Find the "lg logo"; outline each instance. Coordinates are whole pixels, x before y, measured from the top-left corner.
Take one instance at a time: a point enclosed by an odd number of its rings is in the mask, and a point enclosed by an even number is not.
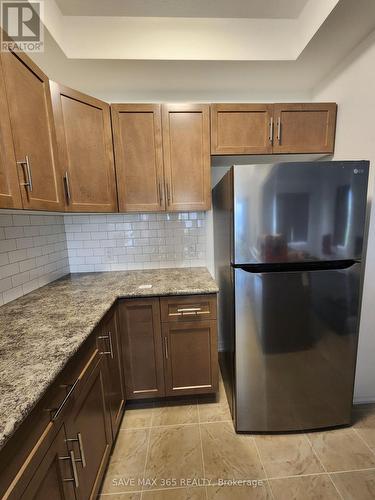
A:
[[[26,51],[41,52],[43,45],[43,26],[41,19],[43,4],[42,2],[13,1],[1,0],[1,23],[4,31],[2,35],[1,46],[2,50],[11,50],[15,51],[20,50]]]

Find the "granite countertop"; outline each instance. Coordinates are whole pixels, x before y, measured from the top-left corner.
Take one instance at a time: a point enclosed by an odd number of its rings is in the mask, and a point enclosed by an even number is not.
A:
[[[216,293],[219,289],[206,268],[180,268],[169,269],[73,274],[66,276],[27,295],[0,307],[0,449],[5,444],[43,395],[49,386],[118,298]],[[152,288],[138,288],[144,284],[152,284]]]

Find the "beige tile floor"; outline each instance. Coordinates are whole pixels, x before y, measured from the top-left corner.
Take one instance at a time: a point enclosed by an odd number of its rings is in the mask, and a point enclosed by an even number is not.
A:
[[[183,403],[158,405],[149,403],[126,411],[102,488],[101,499],[114,500],[323,500],[375,500],[375,405],[356,407],[354,414],[354,423],[352,428],[302,434],[272,435],[239,435],[234,432],[222,382],[220,382],[220,392],[215,402],[187,401]],[[233,481],[247,480],[249,482],[234,486]],[[232,481],[232,484],[221,484],[222,479]]]

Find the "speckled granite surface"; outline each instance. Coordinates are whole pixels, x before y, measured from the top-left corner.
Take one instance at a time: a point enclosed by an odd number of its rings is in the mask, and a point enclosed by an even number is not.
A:
[[[2,447],[42,396],[47,388],[116,300],[120,297],[132,297],[213,293],[218,291],[217,285],[205,268],[182,268],[174,269],[73,274],[60,279],[10,303],[0,307],[0,448]],[[137,287],[144,284],[152,284],[152,288],[141,289]]]

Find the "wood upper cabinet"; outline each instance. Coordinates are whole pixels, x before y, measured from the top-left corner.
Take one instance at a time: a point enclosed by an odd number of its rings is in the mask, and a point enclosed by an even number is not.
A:
[[[103,477],[112,442],[112,437],[109,408],[106,402],[104,385],[105,381],[105,369],[104,358],[96,351],[84,369],[80,377],[85,376],[86,380],[80,392],[77,396],[72,409],[66,421],[66,432],[69,451],[73,451],[76,462],[78,480],[75,485],[76,500],[85,500],[96,497]]]
[[[211,104],[211,154],[216,155],[291,153],[333,153],[336,121],[336,103],[286,103],[282,104]]]
[[[334,153],[334,144],[337,107],[335,103],[308,103],[300,104],[294,103],[288,104],[274,104],[275,136],[273,150],[274,153]]]
[[[123,348],[123,354],[126,390],[127,399],[137,399],[164,396],[164,373],[161,334],[159,298],[148,298],[146,299],[127,299],[119,302],[119,325]]]
[[[118,333],[116,315],[116,310],[113,309],[104,320],[100,329],[100,333],[98,336],[98,345],[104,357],[104,361],[106,370],[105,385],[105,393],[110,412],[112,429],[112,435],[114,440],[120,425],[125,403],[122,363],[122,352]]]
[[[272,153],[273,104],[213,104],[211,107],[211,154],[215,155],[248,154],[261,154]]]
[[[162,108],[163,151],[166,193],[166,210],[171,211],[208,210],[211,205],[210,164],[210,134],[209,105],[203,104],[164,104]]]
[[[1,61],[0,59],[0,208],[22,208],[22,203],[19,182],[17,172],[17,165],[13,145],[13,141],[9,116],[8,105],[5,92],[5,85]]]
[[[139,211],[159,211],[165,209],[164,181],[162,147],[161,122],[161,104],[111,104],[111,110],[116,168],[119,205],[119,210],[124,212]]]
[[[54,117],[57,136],[59,158],[65,189],[66,207],[68,211],[89,212],[117,212],[116,181],[115,177],[110,114],[109,104],[54,82],[50,82]]]
[[[28,56],[22,53],[2,52],[1,57],[15,153],[18,164],[18,174],[22,187],[21,191],[23,207],[27,209],[50,210],[63,210],[64,206],[62,180],[58,165],[56,140],[48,78],[31,60]]]

